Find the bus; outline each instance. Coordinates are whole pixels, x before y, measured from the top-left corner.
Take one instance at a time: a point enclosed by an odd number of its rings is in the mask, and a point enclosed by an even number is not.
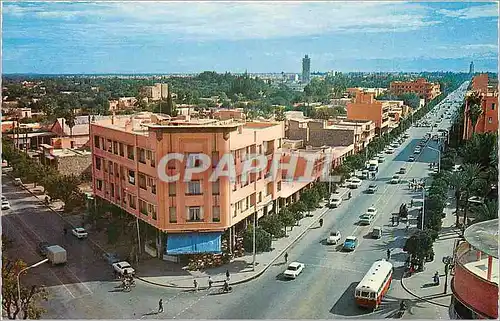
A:
[[[393,270],[393,265],[389,262],[385,260],[375,261],[374,263],[355,289],[355,299],[357,304],[362,307],[367,308],[376,309],[380,304],[384,295],[386,294],[389,289],[392,280]]]

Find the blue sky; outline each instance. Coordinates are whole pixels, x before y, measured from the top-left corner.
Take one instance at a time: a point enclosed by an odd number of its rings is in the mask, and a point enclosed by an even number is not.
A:
[[[2,10],[3,26],[2,73],[193,73],[207,70],[239,72],[301,72],[301,57],[309,53],[312,71],[433,71],[437,70],[466,71],[471,60],[475,62],[476,70],[498,70],[498,4],[494,2],[354,2],[180,2],[13,2],[4,2]]]

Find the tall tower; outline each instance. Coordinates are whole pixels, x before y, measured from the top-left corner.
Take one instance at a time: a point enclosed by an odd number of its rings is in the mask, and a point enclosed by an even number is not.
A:
[[[310,80],[310,69],[311,59],[307,56],[309,55],[305,55],[305,56],[302,60],[302,82],[304,83],[308,83]]]
[[[474,74],[474,65],[473,61],[471,61],[469,69],[469,74]]]

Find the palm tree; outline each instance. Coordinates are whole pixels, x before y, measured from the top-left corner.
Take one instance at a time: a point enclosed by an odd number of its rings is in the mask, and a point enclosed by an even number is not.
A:
[[[473,210],[475,214],[475,221],[477,222],[486,221],[498,218],[498,204],[496,200],[488,200],[484,203],[479,205],[473,208]]]
[[[76,122],[76,117],[73,111],[73,109],[70,113],[69,111],[64,118],[67,126],[70,128],[70,140],[72,139],[73,133],[73,127],[75,126]]]
[[[460,172],[447,172],[445,179],[450,186],[454,189],[454,195],[456,202],[456,221],[455,225],[458,226],[459,224],[459,207],[461,199],[462,194],[466,186],[465,187],[465,182],[462,178],[462,173]]]
[[[462,179],[464,182],[464,193],[465,199],[464,197],[465,205],[464,203],[463,226],[464,231],[467,224],[467,213],[469,206],[469,199],[473,191],[477,190],[480,186],[485,184],[485,180],[483,178],[484,174],[480,165],[476,164],[464,164],[461,173]]]
[[[471,120],[472,128],[472,134],[476,133],[475,132],[475,128],[479,119],[479,117],[482,113],[481,102],[482,98],[480,94],[478,92],[474,92],[466,98],[466,100],[468,107],[467,115],[470,120]]]

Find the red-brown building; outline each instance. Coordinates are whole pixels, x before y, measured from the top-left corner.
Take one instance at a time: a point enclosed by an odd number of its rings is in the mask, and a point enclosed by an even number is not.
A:
[[[481,74],[474,77],[471,83],[471,91],[467,94],[471,94],[474,92],[479,93],[481,97],[481,105],[482,113],[480,115],[473,131],[472,124],[469,114],[469,106],[467,102],[464,111],[464,129],[463,138],[467,139],[471,137],[473,132],[477,133],[496,132],[498,131],[498,91],[497,84],[492,82],[489,78],[487,74]]]
[[[390,87],[390,92],[396,95],[399,95],[407,93],[413,93],[417,94],[420,98],[424,98],[426,101],[430,101],[441,94],[440,87],[440,83],[433,83],[429,82],[424,78],[420,78],[414,81],[406,81],[408,82],[397,81],[391,82]]]

